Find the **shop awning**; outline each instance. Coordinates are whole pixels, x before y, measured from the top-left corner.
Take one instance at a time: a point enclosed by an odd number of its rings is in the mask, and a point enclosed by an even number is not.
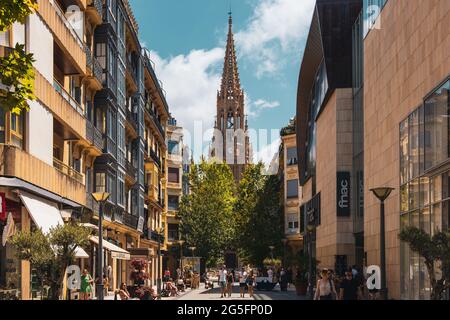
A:
[[[19,196],[27,209],[31,217],[38,228],[41,228],[43,233],[45,234],[49,233],[50,229],[60,225],[64,224],[60,211],[55,203],[46,200],[32,195],[28,193],[20,192]]]
[[[85,258],[85,259],[89,258],[89,256],[83,248],[77,247],[75,250],[75,258]]]
[[[103,239],[103,248],[111,252],[111,257],[114,258],[122,260],[129,260],[131,259],[130,254],[129,252]],[[91,236],[90,239],[93,243],[98,244],[99,240],[100,239],[96,236]]]

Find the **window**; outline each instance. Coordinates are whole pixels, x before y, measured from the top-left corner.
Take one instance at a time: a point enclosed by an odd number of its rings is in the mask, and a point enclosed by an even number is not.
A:
[[[124,174],[120,172],[118,174],[118,188],[117,201],[118,205],[124,206],[125,204],[125,191]]]
[[[179,183],[179,169],[177,168],[168,168],[168,179],[169,183]]]
[[[298,214],[294,213],[295,214],[288,214],[287,219],[288,231],[291,232],[298,232],[299,226],[299,218]]]
[[[18,147],[18,148],[23,148],[23,143],[24,121],[24,112],[23,112],[19,115],[11,113],[10,112],[11,124],[11,144]]]
[[[168,148],[169,154],[174,155],[179,155],[179,143],[176,141],[169,141],[168,144]]]
[[[95,178],[95,191],[98,192],[106,192],[106,174],[102,172],[103,173],[96,173]]]
[[[173,195],[168,195],[168,209],[171,210],[178,210],[179,208],[179,196]]]
[[[0,32],[0,45],[3,46],[9,47],[11,46],[10,37],[10,31],[8,30],[4,32]]]
[[[288,181],[287,182],[287,198],[298,198],[298,180],[290,180]]]
[[[233,129],[234,127],[234,117],[232,112],[230,111],[227,116],[227,129]]]
[[[288,166],[295,165],[298,163],[297,158],[297,149],[296,147],[292,147],[287,149],[287,155],[286,162]]]
[[[105,85],[106,83],[106,43],[97,43],[96,46],[96,57],[103,70],[102,79],[102,84]]]

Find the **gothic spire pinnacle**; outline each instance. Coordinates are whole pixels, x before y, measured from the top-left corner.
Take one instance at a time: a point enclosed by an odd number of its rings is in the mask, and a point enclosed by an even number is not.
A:
[[[241,92],[240,81],[239,77],[237,61],[235,48],[234,37],[232,28],[233,24],[231,8],[230,7],[229,18],[229,30],[228,32],[226,49],[221,88],[220,92],[220,96],[227,97],[231,96],[238,97]]]

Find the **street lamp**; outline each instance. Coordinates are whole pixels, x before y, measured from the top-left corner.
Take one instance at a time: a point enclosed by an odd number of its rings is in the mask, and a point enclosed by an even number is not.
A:
[[[180,248],[180,268],[183,272],[183,265],[182,267],[183,257],[183,244],[186,242],[183,240],[179,240]]]
[[[308,270],[309,268],[308,275],[308,286],[309,296],[312,301],[313,299],[313,290],[314,286],[313,281],[314,281],[313,270],[313,257],[312,250],[313,252],[312,243],[312,235],[315,230],[315,226],[310,224],[308,224],[306,228],[308,237]]]
[[[104,300],[103,281],[103,230],[102,225],[104,205],[108,198],[109,198],[110,194],[106,192],[98,192],[96,193],[92,193],[92,196],[97,203],[99,203],[98,231],[99,235],[97,254],[97,271],[98,281],[96,284],[97,300]]]
[[[381,295],[384,300],[388,300],[388,290],[386,284],[386,264],[385,257],[386,259],[385,246],[385,208],[384,203],[394,189],[389,187],[382,187],[378,188],[369,189],[377,198],[380,202],[380,258],[381,280]]]
[[[162,229],[161,227],[157,227],[155,230],[156,234],[157,232],[158,250],[158,259],[157,278],[157,292],[159,298],[161,294],[161,275],[162,271],[161,266],[161,239]]]
[[[269,246],[269,248],[271,252],[271,259],[273,260],[274,259],[273,252],[275,248],[274,246]]]
[[[192,257],[194,257],[194,252],[196,249],[196,247],[194,246],[188,248],[192,251]]]

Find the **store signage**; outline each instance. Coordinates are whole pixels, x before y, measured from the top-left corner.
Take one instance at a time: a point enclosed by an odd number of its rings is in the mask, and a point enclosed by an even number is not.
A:
[[[0,193],[0,221],[5,221],[7,217],[6,208],[6,197],[5,193]]]
[[[367,279],[367,288],[370,290],[381,290],[381,270],[379,266],[373,265],[368,267],[367,268],[367,274],[370,275]]]
[[[336,197],[337,205],[337,216],[342,217],[347,217],[351,215],[350,208],[350,195],[351,189],[350,172],[337,172],[337,199]]]
[[[305,204],[306,218],[306,224],[308,225],[319,226],[320,224],[320,193],[315,196],[309,201]]]

